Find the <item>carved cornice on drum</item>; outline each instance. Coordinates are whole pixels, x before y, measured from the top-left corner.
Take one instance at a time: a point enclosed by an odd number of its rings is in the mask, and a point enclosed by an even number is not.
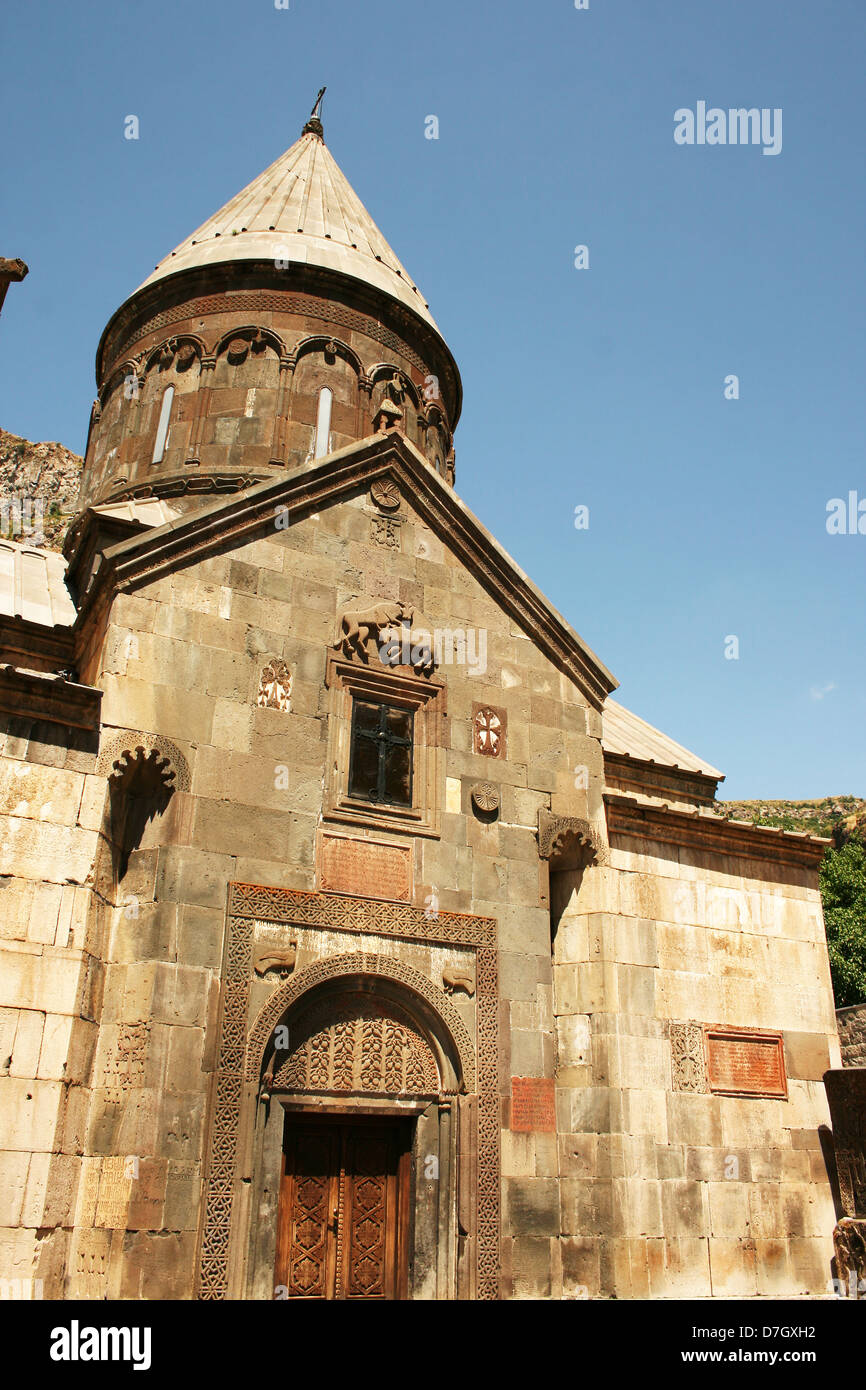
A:
[[[278,988],[260,1011],[249,1032],[245,1065],[245,1077],[248,1082],[258,1081],[268,1044],[275,1028],[293,1006],[308,992],[328,982],[362,976],[371,976],[394,982],[427,1003],[441,1022],[459,1063],[461,1092],[472,1094],[476,1088],[474,1049],[468,1031],[445,993],[418,971],[394,958],[359,952],[324,958],[301,970]]]
[[[215,267],[210,271],[189,271],[139,291],[123,304],[105,328],[97,353],[97,380],[101,385],[115,369],[117,358],[134,356],[137,346],[160,329],[238,310],[269,315],[287,314],[321,321],[323,335],[336,337],[334,328],[350,329],[399,354],[424,377],[432,371],[440,377],[444,405],[452,428],[457,426],[462,403],[462,386],[455,361],[440,336],[406,310],[356,286],[349,288],[338,275],[311,267],[293,266],[291,272],[276,272],[272,263],[264,262],[233,268]],[[284,287],[291,276],[292,289]]]
[[[393,476],[420,516],[548,658],[571,679],[596,710],[618,682],[437,473],[410,440],[393,432],[365,439],[281,477],[256,484],[234,498],[217,502],[106,551],[91,592],[110,593],[135,587],[220,550],[273,527],[276,508],[285,508],[289,519],[320,510],[359,488],[368,489],[375,477]]]

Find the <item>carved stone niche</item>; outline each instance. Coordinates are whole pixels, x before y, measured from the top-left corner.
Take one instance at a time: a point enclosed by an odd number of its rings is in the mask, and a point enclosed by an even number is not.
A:
[[[539,812],[538,826],[539,857],[548,862],[551,872],[578,870],[601,861],[603,848],[598,835],[586,820],[573,817],[557,816],[542,808]]]

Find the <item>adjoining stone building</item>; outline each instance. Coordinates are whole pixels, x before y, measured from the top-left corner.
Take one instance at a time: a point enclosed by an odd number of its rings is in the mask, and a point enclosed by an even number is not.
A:
[[[40,1281],[46,1298],[509,1298],[824,1295],[831,1273],[834,1210],[821,1141],[829,1119],[821,1077],[840,1057],[817,877],[824,841],[727,821],[712,809],[721,773],[610,699],[615,678],[458,498],[452,441],[462,405],[459,371],[424,299],[334,162],[315,114],[296,145],[170,254],[114,315],[101,338],[81,505],[60,559],[25,545],[0,544],[0,709],[3,718],[0,1015],[0,1278]]]

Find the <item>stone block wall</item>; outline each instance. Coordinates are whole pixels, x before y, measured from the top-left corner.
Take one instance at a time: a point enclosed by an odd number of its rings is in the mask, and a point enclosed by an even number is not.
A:
[[[105,780],[95,775],[96,752],[85,737],[49,724],[6,717],[0,733],[0,1115],[0,1279],[25,1281],[19,1287],[36,1290],[28,1281],[41,1279],[47,1296],[53,1271],[62,1270],[67,1256],[66,1233],[73,1223],[90,1064],[96,1040],[101,977],[90,926],[92,870],[105,797]]]
[[[538,809],[596,819],[601,817],[599,718],[404,501],[397,554],[373,540],[371,506],[366,491],[284,531],[276,528],[114,599],[99,662],[87,676],[103,689],[103,742],[125,730],[161,736],[174,744],[190,768],[190,785],[144,827],[105,921],[104,987],[66,1292],[71,1296],[174,1297],[192,1294],[208,1108],[212,1087],[227,884],[236,881],[314,890],[332,695],[324,685],[327,651],[337,637],[341,613],[369,599],[398,599],[413,607],[418,629],[484,629],[485,669],[445,663],[444,782],[440,835],[414,838],[414,904],[423,908],[434,892],[440,909],[495,917],[499,925],[503,1116],[503,1289],[507,1296],[540,1298],[560,1296],[558,1162],[554,1133],[513,1133],[509,1126],[511,1077],[553,1079],[555,1054],[549,912],[543,901],[537,837]],[[473,705],[488,702],[507,714],[507,757],[495,760],[472,750]],[[262,707],[257,702],[264,665],[279,656],[293,673],[289,711]],[[494,783],[501,797],[498,817],[486,821],[473,812],[470,790],[479,781]],[[574,787],[575,766],[590,769],[589,789]],[[322,955],[347,947],[321,934]]]
[[[587,869],[581,881],[563,874],[554,962],[554,989],[560,1057],[557,1082],[562,1204],[563,1289],[587,1288],[591,1296],[639,1297],[790,1296],[825,1293],[831,1269],[834,1211],[818,1131],[830,1121],[821,1077],[839,1058],[819,893],[803,870],[614,836],[608,865]],[[678,1066],[675,1036],[683,1024],[782,1031],[788,1091],[787,1100],[712,1093],[705,1072]]]

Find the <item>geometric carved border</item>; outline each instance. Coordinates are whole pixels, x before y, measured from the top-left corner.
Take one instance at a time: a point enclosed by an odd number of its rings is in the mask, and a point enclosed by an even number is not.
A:
[[[475,1090],[475,1060],[472,1042],[464,1024],[444,993],[416,970],[390,957],[359,953],[349,953],[318,960],[293,976],[272,994],[253,1024],[248,1037],[245,1076],[246,1081],[257,1081],[265,1047],[282,1016],[301,995],[323,982],[348,975],[371,975],[398,981],[431,1004],[446,1026],[458,1052],[465,1091],[473,1094]]]
[[[185,792],[189,790],[191,781],[188,763],[178,746],[171,740],[161,735],[144,734],[130,731],[115,736],[102,745],[97,761],[96,773],[107,777],[111,775],[114,763],[126,752],[131,754],[139,750],[147,754],[157,751],[170,762],[174,779],[171,785],[174,790]]]
[[[457,945],[495,944],[497,937],[497,919],[443,911],[433,917],[428,910],[399,903],[378,901],[330,893],[321,893],[240,883],[232,883],[228,910],[232,915],[333,929],[337,919],[341,930],[380,935],[392,935],[434,943],[441,942]]]
[[[476,1242],[477,1258],[476,1294],[479,1300],[498,1300],[500,1293],[501,1104],[499,1074],[499,993],[496,919],[441,912],[436,919],[410,906],[233,882],[229,888],[227,935],[222,985],[215,1101],[211,1125],[197,1291],[201,1300],[222,1300],[228,1298],[229,1260],[243,1092],[249,1087],[247,1057],[262,1053],[278,998],[282,1012],[293,993],[293,980],[280,988],[251,1027],[249,1019],[249,991],[253,966],[253,920],[308,925],[474,947],[476,956],[476,1044],[473,1068],[471,1039],[455,1010],[429,980],[390,958],[346,955],[314,963],[298,976],[310,985],[328,977],[328,965],[341,964],[340,973],[358,972],[360,960],[378,964],[373,972],[401,979],[425,997],[440,1013],[457,1047],[466,1086],[474,1082],[477,1096]]]

